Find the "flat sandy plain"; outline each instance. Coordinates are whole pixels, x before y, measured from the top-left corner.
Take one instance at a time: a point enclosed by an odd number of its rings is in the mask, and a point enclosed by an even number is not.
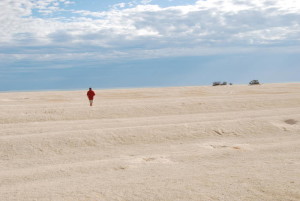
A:
[[[109,90],[95,90],[96,96],[93,108],[89,106],[85,91],[72,91],[0,93],[0,201],[7,201],[164,201],[300,201],[300,83],[292,84],[266,84],[259,86],[213,86]]]

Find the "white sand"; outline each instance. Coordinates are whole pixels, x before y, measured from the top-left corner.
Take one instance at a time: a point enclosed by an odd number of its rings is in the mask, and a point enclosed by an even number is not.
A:
[[[294,84],[269,84],[258,86],[185,87],[150,89],[96,90],[95,105],[90,107],[84,91],[52,92],[38,92],[0,93],[0,201],[61,201],[97,201],[192,201],[296,201],[300,201],[300,83]]]

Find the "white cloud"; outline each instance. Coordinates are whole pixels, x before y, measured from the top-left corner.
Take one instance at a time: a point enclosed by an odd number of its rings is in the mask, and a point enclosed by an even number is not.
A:
[[[2,11],[0,15],[0,30],[5,30],[0,33],[1,54],[10,54],[11,58],[18,59],[37,59],[55,59],[59,58],[63,59],[91,57],[101,59],[121,58],[128,57],[136,58],[136,54],[141,58],[168,56],[215,54],[239,50],[251,51],[255,48],[275,45],[278,48],[282,47],[283,52],[287,44],[295,49],[300,48],[300,1],[294,0],[247,0],[202,0],[192,5],[167,7],[163,8],[158,5],[152,5],[150,0],[136,1],[114,5],[111,10],[100,12],[94,12],[86,10],[72,10],[66,11],[62,6],[73,2],[72,1],[62,0],[1,0],[0,5]],[[60,11],[68,12],[72,17],[59,16],[55,18],[32,15],[34,9],[41,13],[48,14]],[[7,52],[7,47],[21,53],[13,54]]]
[[[127,7],[125,6],[128,4],[124,3],[120,3],[113,5],[112,8],[115,9]]]

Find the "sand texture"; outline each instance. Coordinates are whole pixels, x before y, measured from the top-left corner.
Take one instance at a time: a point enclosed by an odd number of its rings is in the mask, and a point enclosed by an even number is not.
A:
[[[94,106],[90,108],[85,91],[45,92],[26,92],[0,93],[0,201],[7,201],[216,201],[300,201],[300,83],[290,84],[268,84],[257,86],[219,86],[134,89],[110,90],[95,90],[96,94]]]

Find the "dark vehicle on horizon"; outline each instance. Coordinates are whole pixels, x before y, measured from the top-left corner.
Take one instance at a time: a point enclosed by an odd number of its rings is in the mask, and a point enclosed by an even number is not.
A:
[[[249,82],[249,85],[260,85],[260,82],[257,80],[253,80]]]
[[[227,82],[213,82],[212,86],[218,86],[223,85],[227,85]]]
[[[221,82],[213,82],[213,86],[217,86],[221,85]]]

